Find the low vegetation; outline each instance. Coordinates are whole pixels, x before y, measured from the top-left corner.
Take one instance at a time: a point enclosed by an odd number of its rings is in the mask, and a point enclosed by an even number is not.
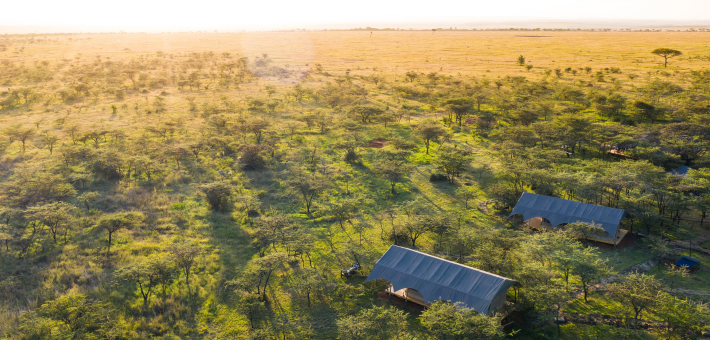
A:
[[[368,39],[369,32],[312,32],[309,39],[317,53],[309,60],[264,45],[258,55],[231,48],[234,40],[250,36],[211,34],[4,35],[0,41],[0,335],[6,339],[107,338],[387,339],[696,338],[709,329],[708,227],[705,220],[710,204],[710,56],[699,53],[697,33],[679,33],[679,50],[654,45],[664,33],[629,33],[643,44],[644,51],[573,51],[571,59],[546,50],[528,54],[529,40],[504,56],[505,45],[475,55],[466,43],[497,41],[515,47],[513,32],[390,32],[364,49],[356,61],[347,46]],[[519,281],[509,292],[508,318],[485,317],[460,305],[438,302],[422,312],[378,297],[386,282],[362,282],[374,263],[391,244],[402,245]],[[608,249],[580,240],[595,233],[593,225],[573,224],[546,233],[525,229],[518,217],[504,219],[524,191],[623,209],[629,214],[620,227],[629,231],[629,248]],[[683,254],[704,260],[697,273],[663,265]],[[610,39],[607,32],[548,32],[555,39]],[[301,32],[253,33],[255,38],[302,37]],[[348,280],[338,274],[358,261],[364,270]],[[692,168],[685,176],[671,172],[683,165]],[[375,47],[390,46],[391,52],[373,52]]]

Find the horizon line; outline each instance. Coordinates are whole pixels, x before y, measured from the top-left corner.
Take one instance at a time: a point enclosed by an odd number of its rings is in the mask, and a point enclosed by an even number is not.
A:
[[[338,23],[334,22],[291,23],[255,25],[217,25],[209,27],[203,25],[197,26],[178,26],[136,25],[130,26],[108,25],[0,25],[0,34],[76,34],[109,33],[191,33],[197,32],[208,33],[239,33],[243,32],[288,31],[361,30],[365,29],[380,30],[429,30],[434,29],[445,30],[519,30],[549,29],[554,30],[628,30],[692,28],[699,29],[710,28],[710,20],[685,20],[613,19],[566,20],[540,18],[532,19],[492,20],[471,19],[424,21],[355,21]]]

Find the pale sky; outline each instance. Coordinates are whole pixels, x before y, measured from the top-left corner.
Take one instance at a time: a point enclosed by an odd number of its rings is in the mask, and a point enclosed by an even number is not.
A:
[[[0,11],[0,26],[81,26],[131,30],[141,28],[156,30],[221,30],[252,28],[297,28],[309,25],[328,25],[353,23],[354,28],[359,23],[383,23],[379,27],[396,27],[395,23],[457,22],[461,23],[501,21],[541,20],[571,22],[578,21],[609,21],[613,22],[662,20],[674,24],[710,22],[710,0],[483,0],[409,0],[405,1],[373,0],[340,1],[334,0],[231,0],[120,0],[116,1],[96,0],[10,0],[4,1]]]

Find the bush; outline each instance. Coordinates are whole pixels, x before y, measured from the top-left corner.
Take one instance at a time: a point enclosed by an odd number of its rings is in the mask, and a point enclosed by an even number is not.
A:
[[[253,145],[245,145],[240,148],[241,156],[239,159],[239,163],[242,169],[247,170],[255,170],[264,168],[266,166],[266,162],[262,155],[262,151],[266,148],[262,145],[251,144]]]
[[[489,193],[494,197],[498,199],[502,206],[508,208],[514,206],[522,194],[522,193],[515,189],[506,185],[500,183],[496,183],[489,188]]]
[[[359,159],[359,155],[354,151],[356,150],[349,149],[344,156],[344,161],[348,162],[349,163],[354,163],[358,161]]]
[[[225,181],[221,181],[203,185],[201,188],[204,193],[209,204],[211,209],[215,211],[225,211],[228,205],[230,196],[233,190],[233,186]]]

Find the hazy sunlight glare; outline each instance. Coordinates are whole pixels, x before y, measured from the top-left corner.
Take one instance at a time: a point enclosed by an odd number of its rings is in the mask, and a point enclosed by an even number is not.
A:
[[[130,0],[118,2],[79,0],[36,0],[32,1],[13,1],[5,3],[0,14],[0,26],[63,25],[134,29],[141,28],[156,30],[220,30],[271,28],[295,28],[299,25],[326,25],[336,23],[371,23],[446,22],[499,21],[527,19],[564,21],[583,20],[638,20],[701,21],[710,20],[710,0],[679,0],[671,2],[658,0],[588,0],[578,1],[556,0],[529,1],[515,0],[496,1],[444,0],[435,2],[418,0],[410,1],[380,1],[368,0],[353,2],[339,2],[319,0],[288,1],[282,0],[260,1],[238,1],[208,0],[197,2],[175,1],[144,1]]]

